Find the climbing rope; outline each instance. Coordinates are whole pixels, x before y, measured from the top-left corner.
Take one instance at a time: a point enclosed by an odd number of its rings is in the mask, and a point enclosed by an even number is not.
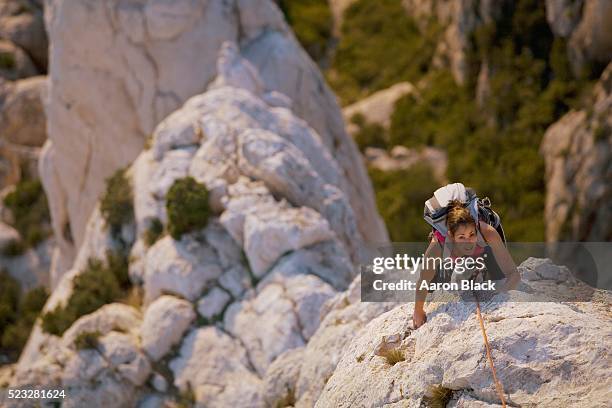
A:
[[[483,337],[486,350],[487,357],[492,371],[493,379],[495,383],[496,389],[502,404],[502,408],[506,408],[506,403],[505,401],[503,388],[501,382],[498,380],[493,360],[490,349],[490,347],[485,329],[484,322],[481,314],[479,300],[474,292],[474,296],[476,303],[476,310],[480,325]]]

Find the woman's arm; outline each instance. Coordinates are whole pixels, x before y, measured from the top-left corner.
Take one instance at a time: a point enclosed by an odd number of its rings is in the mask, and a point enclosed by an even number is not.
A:
[[[420,271],[419,277],[417,280],[413,318],[413,324],[415,329],[419,327],[426,322],[426,315],[424,311],[424,303],[428,293],[428,290],[424,289],[423,290],[419,289],[422,281],[431,282],[435,275],[435,268],[426,268],[423,266]],[[433,237],[424,255],[425,260],[429,257],[439,257],[443,254],[435,237]]]
[[[505,290],[510,290],[515,289],[520,281],[520,275],[514,262],[511,256],[497,231],[490,225],[481,221],[480,224],[480,229],[483,236],[491,248],[496,261],[499,266],[506,277]]]

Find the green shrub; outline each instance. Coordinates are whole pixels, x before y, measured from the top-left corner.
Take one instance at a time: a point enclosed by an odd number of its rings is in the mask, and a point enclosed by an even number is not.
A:
[[[7,271],[2,269],[0,272],[0,332],[3,332],[7,326],[14,322],[16,318],[16,313],[19,302],[20,286],[18,281],[11,276]]]
[[[390,135],[390,144],[411,147],[415,147],[423,145],[435,145],[445,148],[449,143],[458,142],[471,132],[477,120],[476,107],[467,90],[457,85],[449,71],[441,70],[428,74],[426,78],[427,85],[421,91],[418,99],[410,94],[401,98],[396,102],[394,111],[391,118]]]
[[[438,25],[433,22],[428,22],[426,31],[421,33],[413,20],[409,18],[401,4],[401,0],[358,0],[345,11],[340,41],[327,79],[340,98],[343,105],[353,102],[377,90],[383,89],[403,80],[413,81],[419,79],[429,68],[430,63],[440,31]]]
[[[291,25],[298,40],[311,57],[316,61],[321,61],[325,56],[328,44],[331,38],[333,21],[331,11],[327,0],[280,0],[278,3],[286,18],[288,23]]]
[[[75,339],[74,344],[78,351],[79,350],[88,349],[92,349],[96,348],[98,344],[98,340],[101,336],[101,332],[97,330],[93,332],[83,332],[78,335]]]
[[[367,147],[387,148],[387,133],[385,128],[380,124],[368,122],[362,114],[356,114],[351,118],[351,122],[357,126],[358,130],[353,137],[361,152],[364,152]]]
[[[48,296],[47,288],[41,287],[30,290],[21,296],[19,283],[4,271],[0,275],[0,353],[8,355],[13,361],[16,360],[26,343],[34,323]]]
[[[425,202],[439,186],[434,181],[432,170],[429,165],[420,163],[406,170],[388,171],[383,171],[371,168],[369,172],[376,194],[377,207],[387,226],[392,241],[401,242],[421,242],[426,240],[431,229],[423,219],[423,207]]]
[[[133,197],[132,188],[126,174],[126,169],[121,169],[116,171],[113,175],[106,180],[106,190],[100,202],[100,207],[101,213],[111,231],[114,236],[119,236],[122,225],[131,223],[134,219],[133,202]]]
[[[144,233],[144,241],[147,247],[151,246],[163,235],[164,229],[163,224],[159,218],[154,218],[151,222],[149,226]]]
[[[46,197],[40,180],[33,180],[25,179],[17,184],[14,190],[4,198],[4,205],[10,210],[13,220],[12,225],[20,234],[24,248],[35,246],[51,234],[50,221],[50,217]],[[18,248],[15,247],[11,250],[18,252]]]
[[[181,179],[176,180],[168,192],[166,206],[168,218],[168,230],[170,234],[174,239],[179,240],[182,234],[190,232],[205,227],[207,223],[210,212],[208,200],[208,192],[205,185],[198,183],[193,177],[186,177]]]
[[[26,247],[22,241],[18,239],[11,239],[5,246],[2,250],[2,255],[9,258],[18,256],[22,254],[26,251]]]
[[[16,62],[15,57],[12,53],[8,52],[1,52],[0,55],[0,69],[13,70],[16,66]]]
[[[84,271],[73,279],[73,291],[65,306],[59,305],[53,310],[44,314],[42,318],[42,329],[48,333],[60,336],[80,317],[93,312],[102,306],[125,297],[130,287],[128,272],[128,261],[122,253],[109,251],[106,258],[106,262],[90,258]]]

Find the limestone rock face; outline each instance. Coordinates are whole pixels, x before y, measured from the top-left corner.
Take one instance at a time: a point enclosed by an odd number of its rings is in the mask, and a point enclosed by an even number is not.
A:
[[[195,315],[192,304],[185,300],[179,299],[173,296],[164,295],[158,298],[148,307],[144,316],[141,328],[141,339],[142,347],[153,361],[157,361],[167,353],[174,344],[181,340],[185,331],[194,319]]]
[[[0,65],[0,79],[15,80],[28,77],[39,74],[29,56],[19,47],[10,41],[4,40],[0,40],[0,54],[2,57],[2,62]]]
[[[612,149],[612,65],[608,65],[594,89],[592,114],[586,111],[571,111],[547,129],[540,149],[546,161],[546,176],[547,188],[545,209],[546,229],[546,237],[548,241],[566,240],[573,241],[608,241],[612,239],[612,207],[609,203],[612,183],[609,166]]]
[[[571,34],[578,24],[582,16],[582,9],[584,2],[583,0],[546,0],[546,17],[552,31],[556,36],[567,38]]]
[[[391,171],[407,169],[419,163],[426,163],[431,167],[437,181],[441,184],[447,183],[446,172],[448,165],[448,155],[444,150],[433,147],[425,147],[421,149],[411,149],[401,145],[393,147],[389,152],[384,149],[373,147],[367,147],[364,153],[366,162],[370,166],[385,171]]]
[[[341,177],[339,187],[345,192],[358,221],[360,231],[374,242],[387,240],[385,228],[376,212],[371,185],[353,142],[347,138],[339,107],[334,96],[325,84],[322,75],[291,34],[278,7],[270,0],[249,1],[197,0],[135,2],[126,0],[111,3],[101,2],[54,0],[47,2],[45,10],[51,46],[49,97],[47,107],[49,141],[43,159],[51,176],[43,177],[50,197],[57,240],[63,240],[60,225],[68,224],[75,241],[60,244],[78,248],[84,239],[86,222],[103,187],[104,181],[113,171],[130,163],[138,154],[157,124],[192,96],[202,92],[213,82],[220,68],[226,72],[217,82],[217,86],[233,85],[254,92],[264,91],[267,100],[283,104],[273,91],[286,95],[291,102],[293,113],[314,129],[330,155],[336,158]],[[259,80],[248,79],[253,70],[241,64],[238,71],[232,56],[238,48],[258,72]],[[217,64],[217,53],[227,40],[236,43]],[[67,259],[58,263],[70,265],[75,249],[65,252]],[[195,136],[186,127],[180,144]],[[235,83],[245,77],[247,85]]]
[[[43,75],[19,80],[4,88],[1,96],[0,109],[0,132],[5,140],[12,144],[36,147],[42,146],[46,139],[46,122],[43,107],[43,100],[46,90],[47,78]]]
[[[171,361],[169,365],[175,378],[175,385],[181,390],[191,389],[197,402],[202,406],[221,407],[239,406],[244,407],[257,407],[262,406],[261,381],[250,369],[250,365],[247,353],[240,343],[217,328],[209,327],[191,331],[185,340],[177,358]]]
[[[114,398],[119,406],[183,402],[186,398],[200,406],[223,407],[231,406],[264,407],[264,376],[280,355],[305,346],[317,331],[328,302],[348,286],[354,276],[356,258],[364,244],[346,188],[348,183],[336,159],[329,153],[319,133],[292,112],[293,102],[286,95],[265,93],[259,86],[259,71],[231,44],[224,44],[220,53],[219,69],[223,69],[206,92],[193,97],[156,127],[149,146],[124,173],[133,191],[134,219],[112,233],[97,204],[88,222],[83,241],[70,271],[59,276],[44,313],[64,304],[75,291],[73,279],[83,273],[90,258],[105,260],[107,251],[123,251],[130,263],[128,273],[132,284],[144,294],[138,310],[115,302],[79,319],[60,337],[45,333],[38,322],[15,370],[15,383],[69,384],[80,391],[76,400],[103,404]],[[167,233],[171,219],[166,212],[169,188],[179,179],[190,176],[209,190],[209,214],[205,225],[174,237]],[[98,355],[87,350],[74,350],[84,334],[98,332]],[[162,223],[162,235],[150,238],[152,222]],[[284,393],[277,383],[269,393]],[[53,356],[66,354],[57,364]]]
[[[139,346],[138,330],[141,320],[141,314],[131,306],[114,303],[102,307],[93,313],[82,317],[73,324],[60,339],[47,343],[36,361],[26,369],[18,369],[12,381],[25,385],[48,384],[71,391],[70,397],[64,403],[67,407],[78,407],[86,405],[129,407],[138,400],[139,394],[138,387],[142,386],[151,372],[151,364]],[[91,336],[91,343],[83,344],[79,339],[85,335]],[[9,402],[9,406],[19,406]]]
[[[607,22],[612,16],[612,5],[609,1],[601,0],[546,0],[546,12],[547,20],[552,31],[555,35],[568,40],[568,54],[572,67],[577,75],[581,74],[586,66],[592,63],[599,64],[607,64],[612,58],[612,32]]]
[[[569,43],[570,60],[576,72],[580,72],[580,69],[590,62],[607,64],[612,58],[612,29],[608,23],[612,17],[612,5],[609,1],[601,0],[585,0],[581,20],[571,35]]]
[[[456,83],[463,84],[469,75],[467,54],[472,46],[470,37],[476,29],[502,18],[506,8],[515,6],[516,2],[509,0],[403,0],[402,3],[406,11],[424,30],[429,19],[434,18],[443,29],[434,54],[433,65],[450,68]],[[590,63],[607,64],[612,58],[612,32],[608,23],[612,15],[612,3],[606,0],[545,0],[546,16],[550,28],[555,36],[568,40],[568,55],[573,69],[578,76]],[[484,63],[481,72],[487,67]]]
[[[213,252],[208,248],[202,248],[192,241],[187,240],[178,242],[174,241],[170,236],[166,236],[149,249],[146,260],[144,278],[145,302],[149,303],[165,292],[175,293],[193,301],[197,299],[207,282],[215,279],[221,275],[222,271],[219,265],[215,262],[215,258],[210,256]]]
[[[15,279],[19,282],[22,291],[26,291],[42,285],[46,286],[50,284],[49,273],[51,262],[53,246],[53,239],[48,239],[38,244],[36,247],[26,249],[24,253],[17,256],[9,256],[0,253],[0,265]],[[20,235],[13,228],[0,222],[0,251],[9,242]]]
[[[40,72],[45,72],[47,65],[48,43],[44,24],[43,9],[43,1],[37,0],[5,0],[0,5],[0,37],[8,39],[23,49],[32,59]]]
[[[474,310],[474,303],[450,302],[441,304],[432,302],[427,305],[428,322],[416,331],[410,328],[409,321],[412,311],[412,304],[401,305],[367,322],[344,348],[338,363],[316,402],[317,407],[335,406],[345,404],[353,406],[419,406],[430,385],[439,384],[453,391],[456,406],[460,406],[457,400],[463,400],[469,406],[496,406],[499,402],[491,377],[478,322]],[[512,291],[481,305],[499,379],[503,385],[508,401],[522,405],[605,406],[610,383],[604,359],[592,359],[587,356],[606,355],[610,346],[600,340],[612,336],[605,307],[611,299],[608,292],[599,292],[601,308],[537,301],[544,300],[542,292],[530,301],[515,302],[525,295]],[[405,359],[391,366],[383,357],[375,355],[376,346],[384,336],[406,333],[398,347]],[[536,272],[539,281],[544,276],[554,279],[559,278],[550,271],[563,272],[563,268],[553,268],[549,262],[531,259],[525,265],[524,271]],[[586,375],[592,380],[586,383],[575,383],[574,375]],[[523,276],[523,282],[529,286],[529,277]],[[325,322],[318,331],[325,330]],[[582,363],[589,360],[588,367]]]
[[[403,96],[417,92],[414,86],[408,82],[400,82],[386,89],[377,92],[353,104],[343,108],[343,115],[347,124],[355,114],[362,114],[366,121],[370,123],[377,123],[388,129],[390,125],[391,117],[395,108],[395,103]],[[357,130],[355,124],[348,124],[347,129],[351,135]]]
[[[444,30],[436,48],[433,63],[438,66],[449,67],[456,82],[461,84],[465,82],[469,73],[468,68],[467,52],[471,46],[470,37],[475,30],[485,24],[491,23],[501,16],[504,6],[510,1],[504,0],[403,0],[402,3],[407,13],[424,29],[428,19],[435,18],[437,22]]]

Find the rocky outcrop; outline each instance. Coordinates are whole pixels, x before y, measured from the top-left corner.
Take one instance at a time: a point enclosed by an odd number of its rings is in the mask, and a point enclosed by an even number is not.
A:
[[[546,239],[551,242],[560,240],[577,241],[612,241],[612,207],[610,203],[612,196],[612,175],[610,169],[612,146],[612,65],[608,65],[594,89],[592,110],[571,111],[549,127],[544,136],[540,150],[546,162],[546,182],[547,186],[545,210],[546,228]]]
[[[99,208],[95,208],[87,225],[85,236],[72,268],[57,280],[44,312],[65,304],[74,292],[74,279],[85,271],[91,259],[105,259],[108,250],[129,252],[129,277],[144,293],[141,309],[114,302],[76,320],[61,336],[47,334],[37,323],[15,370],[14,384],[52,384],[69,388],[76,404],[88,399],[90,403],[103,405],[113,397],[115,406],[131,406],[160,399],[177,402],[192,398],[199,406],[264,406],[264,376],[277,359],[289,350],[305,347],[318,330],[325,302],[347,287],[355,273],[354,265],[363,245],[353,209],[343,188],[347,183],[336,160],[332,157],[319,134],[289,108],[295,104],[285,95],[263,90],[258,70],[229,42],[220,49],[219,73],[206,92],[193,97],[156,127],[150,145],[125,173],[133,190],[134,222],[110,232]],[[145,239],[154,220],[169,228],[168,193],[175,181],[189,176],[204,184],[209,192],[210,215],[206,226],[179,236],[164,235],[153,242]]]
[[[402,3],[408,15],[414,19],[424,32],[432,18],[443,30],[437,45],[433,61],[434,66],[450,68],[454,78],[458,84],[464,84],[470,74],[467,54],[472,47],[471,36],[476,29],[484,25],[492,23],[497,19],[501,17],[508,0],[492,1],[488,0],[403,0]]]
[[[170,348],[181,340],[185,331],[196,317],[191,303],[185,300],[177,298],[173,296],[164,295],[155,300],[147,309],[142,323],[141,330],[142,347],[147,354],[153,361],[157,361],[170,351]]]
[[[45,98],[47,81],[45,76],[36,76],[9,83],[5,83],[0,92],[0,133],[4,142],[16,145],[35,147],[41,147],[46,139],[46,124],[43,106],[43,99]]]
[[[612,31],[607,23],[612,17],[612,5],[609,1],[603,0],[546,0],[546,7],[547,20],[554,34],[568,40],[568,51],[571,64],[576,75],[583,75],[585,68],[592,64],[607,64],[612,58]]]
[[[376,92],[369,96],[357,102],[346,107],[342,110],[344,118],[347,123],[347,130],[349,134],[353,135],[357,132],[358,128],[355,124],[350,123],[351,119],[358,114],[362,115],[366,122],[379,124],[388,129],[390,125],[392,115],[395,109],[395,103],[402,97],[408,94],[414,94],[418,92],[410,82],[400,82],[386,89]]]
[[[333,30],[335,38],[340,36],[344,12],[357,0],[330,0],[329,5],[333,18]]]
[[[432,168],[435,178],[441,185],[447,183],[446,174],[446,170],[448,166],[448,160],[447,153],[442,149],[431,147],[424,147],[420,149],[410,149],[403,146],[399,145],[394,147],[388,152],[384,149],[369,147],[365,149],[365,160],[368,165],[374,168],[385,171],[394,171],[408,169],[414,165],[423,163],[428,165]]]
[[[440,385],[453,391],[453,406],[498,406],[499,402],[488,366],[474,304],[461,302],[439,303],[432,302],[427,304],[428,322],[417,330],[412,330],[409,323],[413,304],[396,306],[386,313],[382,310],[355,330],[350,341],[346,344],[321,393],[312,399],[317,407],[338,406],[421,406],[423,396],[428,395],[431,386]],[[607,320],[606,304],[610,302],[609,292],[598,292],[591,303],[566,303],[546,302],[545,292],[530,290],[532,277],[541,282],[543,275],[550,279],[567,274],[565,269],[530,257],[519,269],[522,275],[522,292],[503,293],[481,306],[499,378],[504,387],[507,402],[520,405],[557,406],[605,406],[610,385],[605,361],[587,356],[606,354],[609,347],[600,340],[612,336]],[[394,347],[401,352],[404,359],[392,365],[375,353],[383,337],[398,334],[402,340]],[[320,349],[319,361],[329,360],[337,352]],[[327,316],[316,335],[328,329],[331,315]],[[581,375],[589,376],[592,381],[576,383],[574,379]],[[303,358],[301,373],[310,364],[308,358]],[[335,324],[341,327],[351,323],[341,320]],[[295,406],[311,406],[310,402],[302,405],[299,399]]]
[[[581,73],[585,66],[591,63],[605,64],[612,60],[612,30],[607,22],[612,18],[612,5],[609,1],[601,0],[585,0],[580,21],[572,32],[568,43],[570,60],[576,73]],[[572,9],[570,9],[565,12],[571,13]]]
[[[584,0],[546,0],[546,14],[547,20],[552,32],[557,36],[565,38],[569,37],[580,22],[582,15],[582,9],[584,4]]]
[[[0,79],[15,80],[32,76],[37,75],[38,72],[30,58],[23,50],[11,42],[6,40],[0,40]]]
[[[57,261],[60,269],[69,266],[76,249],[83,242],[86,222],[103,187],[104,181],[113,171],[130,163],[139,153],[157,124],[183,104],[188,98],[205,90],[220,68],[227,72],[228,80],[243,73],[229,74],[234,64],[231,55],[215,64],[217,52],[224,41],[229,40],[238,44],[242,53],[259,72],[259,82],[249,82],[249,91],[266,90],[266,101],[282,107],[290,100],[292,111],[314,129],[331,156],[337,159],[339,188],[345,192],[357,217],[360,230],[368,240],[386,240],[386,231],[376,212],[371,186],[354,144],[346,137],[339,107],[317,68],[298,44],[283,19],[282,13],[271,0],[255,1],[150,1],[145,4],[124,0],[115,3],[53,0],[45,8],[51,45],[50,84],[47,111],[50,142],[44,152],[44,184],[50,199],[55,233],[62,247],[73,247],[57,253],[66,259]],[[70,229],[74,244],[61,237],[66,229]],[[282,93],[290,98],[278,97]]]
[[[15,279],[19,282],[22,291],[30,290],[40,286],[46,286],[50,285],[49,269],[51,264],[51,254],[54,246],[52,239],[48,239],[40,243],[34,247],[25,249],[23,253],[17,255],[5,253],[6,248],[10,245],[21,239],[19,234],[12,228],[0,222],[0,268],[5,270]]]
[[[41,73],[46,72],[48,47],[43,15],[43,0],[5,0],[0,5],[0,38],[4,38],[11,41],[25,51],[31,58]]]
[[[408,15],[420,25],[421,30],[425,31],[432,18],[443,30],[437,44],[433,62],[434,66],[449,68],[458,84],[464,84],[469,75],[475,74],[469,72],[468,55],[473,45],[472,34],[479,28],[496,22],[512,9],[517,2],[506,0],[493,1],[487,0],[403,0],[403,5]],[[569,59],[575,73],[578,77],[593,65],[606,64],[612,59],[612,34],[606,22],[610,20],[612,11],[612,3],[606,0],[546,0],[546,17],[550,28],[555,36],[566,39]],[[487,67],[484,63],[481,71]]]

